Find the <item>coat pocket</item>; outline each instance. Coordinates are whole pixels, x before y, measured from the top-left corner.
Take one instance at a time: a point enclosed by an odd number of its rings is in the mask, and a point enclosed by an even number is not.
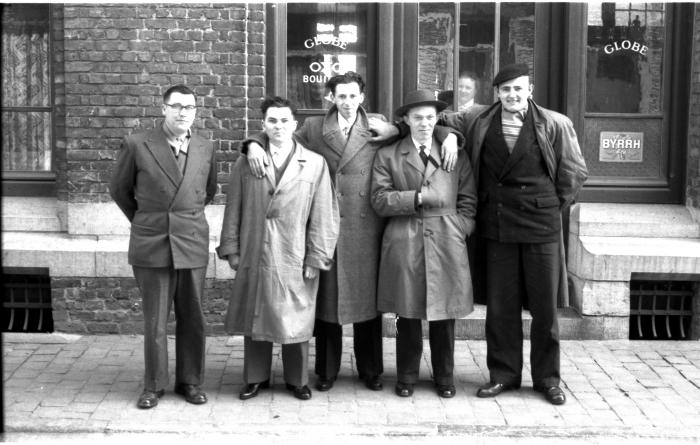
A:
[[[535,198],[536,207],[539,208],[543,208],[559,206],[560,204],[558,197],[538,197],[540,198]]]

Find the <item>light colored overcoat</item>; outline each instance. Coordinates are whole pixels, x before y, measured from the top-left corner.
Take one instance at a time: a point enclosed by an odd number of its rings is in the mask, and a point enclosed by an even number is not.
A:
[[[318,276],[314,279],[303,279],[303,266],[308,265],[324,270],[330,269],[338,233],[338,211],[326,163],[322,157],[297,144],[280,181],[275,180],[274,166],[268,166],[265,178],[255,178],[251,173],[245,157],[239,157],[230,178],[220,244],[216,251],[222,259],[234,253],[241,256],[224,325],[229,333],[249,336],[256,340],[285,344],[308,341],[312,335],[315,317]]]
[[[327,322],[345,324],[366,321],[378,316],[376,295],[380,248],[385,219],[378,216],[372,208],[370,194],[372,165],[377,151],[382,143],[372,143],[366,112],[361,106],[358,110],[358,116],[346,142],[338,125],[337,109],[334,104],[324,116],[308,117],[295,135],[298,141],[324,158],[328,165],[338,202],[340,215],[340,227],[333,268],[321,273],[317,305],[317,318]],[[249,138],[264,146],[266,139],[263,132]],[[369,114],[374,117],[385,119],[381,114]]]
[[[132,134],[124,139],[120,156],[110,182],[110,194],[131,223],[131,229],[128,256],[129,264],[141,267],[172,267],[182,269],[206,267],[209,255],[209,227],[205,217],[204,208],[214,197],[216,190],[216,165],[212,143],[192,133],[189,144],[187,164],[183,175],[179,170],[176,159],[161,126],[149,131]]]
[[[380,216],[389,217],[383,238],[378,291],[378,307],[380,311],[394,313],[407,318],[438,320],[464,317],[473,310],[473,297],[466,243],[467,236],[473,231],[476,206],[476,190],[469,161],[465,152],[460,150],[456,169],[449,173],[429,162],[425,168],[409,135],[396,143],[379,150],[374,163],[372,183],[372,205]],[[437,143],[433,141],[431,155],[439,166],[442,161]],[[416,191],[421,191],[425,204],[417,210],[415,205]]]

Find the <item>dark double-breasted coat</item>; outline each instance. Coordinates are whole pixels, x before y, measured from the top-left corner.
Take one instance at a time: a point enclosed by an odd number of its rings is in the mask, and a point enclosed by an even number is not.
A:
[[[216,166],[212,143],[192,133],[189,144],[187,164],[183,175],[179,168],[160,124],[155,130],[130,135],[124,139],[121,153],[110,184],[110,194],[131,223],[131,229],[128,256],[129,264],[139,267],[173,267],[178,270],[204,267],[208,264],[209,248],[209,227],[205,217],[204,208],[213,198],[216,192]]]
[[[468,315],[473,310],[473,298],[466,243],[466,238],[473,231],[476,208],[476,191],[472,170],[465,152],[460,150],[456,169],[449,173],[429,162],[425,167],[421,161],[411,137],[408,136],[380,150],[374,162],[372,185],[372,205],[379,215],[389,218],[383,237],[378,294],[378,307],[380,311],[394,313],[407,318],[438,320],[458,318]],[[439,166],[441,162],[440,149],[434,141],[431,155]],[[417,190],[424,196],[424,205],[417,211],[414,201]]]

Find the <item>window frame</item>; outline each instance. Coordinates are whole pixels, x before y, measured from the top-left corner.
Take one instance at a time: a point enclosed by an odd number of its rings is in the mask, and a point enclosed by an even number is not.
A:
[[[56,125],[55,121],[56,113],[56,99],[54,57],[54,33],[55,29],[54,14],[54,4],[48,4],[48,56],[49,106],[45,107],[29,106],[5,106],[0,103],[0,111],[5,112],[44,112],[49,114],[51,135],[50,139],[51,159],[51,171],[20,171],[0,170],[0,175],[2,182],[2,196],[56,196]]]

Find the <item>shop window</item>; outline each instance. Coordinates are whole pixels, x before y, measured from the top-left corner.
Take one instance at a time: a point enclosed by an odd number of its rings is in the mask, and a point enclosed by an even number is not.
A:
[[[1,8],[2,80],[2,160],[3,180],[22,180],[53,179],[52,150],[53,143],[52,126],[53,101],[52,96],[51,43],[51,32],[50,5],[42,4],[5,4]]]
[[[660,3],[589,3],[588,8],[588,34],[586,92],[586,112],[621,113],[660,113],[662,109],[662,85],[665,25],[665,5]]]
[[[372,34],[370,17],[371,5],[352,3],[289,3],[287,7],[287,26],[286,51],[287,63],[286,83],[287,97],[303,110],[326,110],[332,105],[325,87],[326,83],[332,76],[350,71],[355,71],[368,81],[370,43]]]
[[[418,88],[432,90],[455,108],[462,110],[474,103],[489,104],[495,100],[491,81],[500,67],[512,63],[526,63],[534,70],[535,3],[421,3],[419,13],[418,60]],[[457,94],[453,94],[456,86]]]

